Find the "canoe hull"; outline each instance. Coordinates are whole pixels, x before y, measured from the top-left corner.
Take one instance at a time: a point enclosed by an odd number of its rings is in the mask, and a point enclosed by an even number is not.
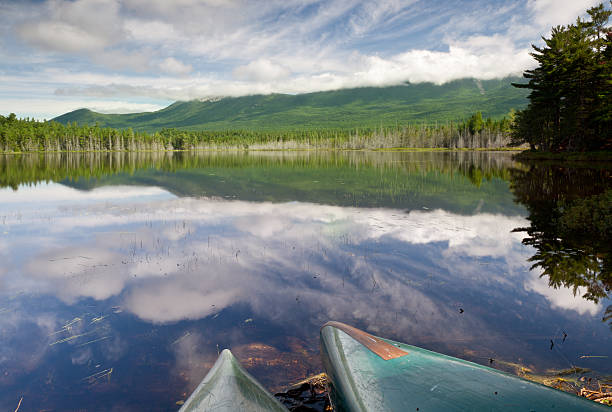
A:
[[[334,322],[325,325],[321,330],[321,349],[323,364],[331,382],[330,394],[336,411],[515,411],[519,410],[532,411],[552,410],[557,411],[604,411],[610,409],[597,403],[487,367],[401,343],[380,338],[358,331],[376,340],[384,342],[405,352],[387,360],[367,347],[353,336],[349,326]]]
[[[270,412],[287,412],[288,410],[277,400],[247,372],[229,350],[225,348],[219,356],[216,362],[209,372],[180,409],[179,412],[193,412],[216,411],[222,412],[239,411]]]

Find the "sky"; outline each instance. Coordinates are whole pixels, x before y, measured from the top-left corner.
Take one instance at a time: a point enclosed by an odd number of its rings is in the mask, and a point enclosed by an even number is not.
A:
[[[47,119],[83,107],[105,113],[125,113],[159,110],[175,101],[273,93],[300,93],[366,86],[384,86],[412,82],[432,82],[438,84],[465,77],[488,79],[517,75],[534,64],[529,54],[530,45],[549,33],[552,26],[570,23],[600,0],[262,0],[0,0],[0,114],[16,113],[20,117]]]

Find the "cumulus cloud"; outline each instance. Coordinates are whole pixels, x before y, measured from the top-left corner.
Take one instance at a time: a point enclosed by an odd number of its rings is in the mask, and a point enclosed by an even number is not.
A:
[[[90,52],[97,51],[104,48],[109,43],[108,39],[103,36],[98,36],[93,33],[88,32],[85,28],[78,27],[60,22],[42,22],[38,23],[27,23],[19,27],[18,31],[23,39],[33,44],[45,48],[65,52],[77,52],[86,51]]]
[[[130,39],[136,42],[146,44],[159,44],[176,41],[180,39],[180,35],[174,25],[160,20],[146,20],[129,18],[125,20],[125,29],[127,32]]]
[[[54,291],[57,297],[66,302],[71,304],[83,297],[91,297],[98,300],[104,300],[121,292],[129,274],[117,265],[123,256],[112,250],[101,250],[85,247],[77,248],[72,245],[70,247],[54,249],[32,259],[26,267],[25,271],[43,283],[47,283],[47,288]]]
[[[546,278],[540,277],[537,271],[532,271],[529,278],[525,283],[525,289],[544,296],[553,308],[576,311],[581,315],[587,315],[595,316],[602,312],[603,307],[601,303],[598,304],[581,297],[586,293],[586,288],[580,287],[577,290],[575,295],[572,289],[562,287],[558,288],[553,288],[549,286]]]
[[[36,46],[50,50],[65,52],[96,52],[119,41],[122,37],[121,26],[116,23],[120,21],[119,12],[120,2],[116,0],[79,0],[75,1],[57,0],[51,0],[45,3],[46,13],[42,13],[40,17],[17,26],[17,33],[26,41]]]
[[[234,69],[233,74],[236,78],[243,80],[258,81],[264,81],[268,82],[281,80],[286,78],[290,74],[290,70],[282,65],[275,63],[268,59],[260,59],[253,61],[246,65],[240,66]]]
[[[136,199],[143,201],[149,201],[156,198],[173,197],[169,192],[160,188],[152,187],[123,186],[105,187],[98,188],[89,192],[84,192],[56,183],[51,183],[40,186],[30,186],[28,185],[20,186],[16,192],[11,189],[0,189],[0,203],[4,206],[17,203],[20,204],[27,204],[33,202],[40,204],[52,204],[69,201],[74,203],[83,202],[87,203],[98,200],[112,201],[127,200],[133,201]]]
[[[179,277],[170,283],[166,281],[151,283],[140,288],[134,288],[125,300],[124,307],[144,320],[160,323],[173,322],[186,319],[199,319],[215,313],[222,309],[244,300],[244,298],[249,292],[239,285],[246,285],[246,278],[239,282],[236,278],[232,276],[235,272],[226,270],[216,273],[203,273],[196,276]]]
[[[191,72],[193,69],[192,65],[182,63],[182,62],[172,57],[170,57],[165,59],[161,62],[159,66],[162,71],[173,74],[180,75],[185,75]]]
[[[546,27],[550,26],[563,25],[574,22],[577,16],[582,15],[587,9],[603,2],[600,0],[527,0],[527,8],[533,13],[535,23],[541,26]]]

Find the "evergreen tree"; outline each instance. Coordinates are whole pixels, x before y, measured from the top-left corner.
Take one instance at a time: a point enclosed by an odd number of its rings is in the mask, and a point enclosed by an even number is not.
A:
[[[468,122],[468,127],[470,131],[471,134],[473,135],[480,132],[483,128],[484,124],[481,111],[477,111],[474,115],[472,115]]]
[[[534,50],[531,54],[539,65],[535,69],[525,71],[524,77],[529,80],[527,84],[512,84],[517,87],[531,89],[527,108],[517,113],[513,126],[512,135],[514,144],[528,143],[534,148],[545,151],[578,150],[599,150],[611,148],[610,128],[611,124],[610,116],[612,77],[612,68],[610,60],[612,33],[607,23],[612,12],[601,4],[588,10],[590,21],[583,21],[579,17],[573,25],[553,27],[550,38],[543,38],[544,46],[540,47],[532,45]]]

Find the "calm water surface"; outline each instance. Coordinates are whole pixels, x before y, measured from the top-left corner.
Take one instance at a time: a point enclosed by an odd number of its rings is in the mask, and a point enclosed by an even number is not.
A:
[[[322,369],[318,353],[318,330],[328,320],[342,321],[386,337],[470,360],[510,371],[514,362],[529,367],[536,373],[576,366],[593,369],[599,376],[612,374],[612,333],[610,321],[610,169],[605,167],[568,167],[517,164],[504,153],[328,153],[174,154],[14,156],[0,158],[0,410],[13,410],[23,395],[22,410],[70,411],[75,410],[176,410],[206,373],[222,348],[231,348],[248,370],[272,392]]]

